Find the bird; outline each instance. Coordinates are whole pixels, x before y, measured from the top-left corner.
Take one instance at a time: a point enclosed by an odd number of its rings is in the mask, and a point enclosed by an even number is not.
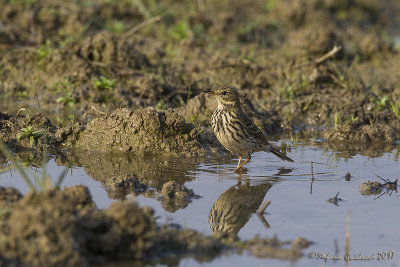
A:
[[[234,171],[237,173],[244,165],[250,161],[252,152],[263,151],[270,152],[282,160],[292,162],[294,161],[285,155],[276,147],[270,144],[263,133],[247,116],[243,111],[240,103],[239,94],[236,88],[232,86],[221,86],[216,89],[208,89],[205,92],[215,96],[217,100],[218,105],[211,118],[211,125],[214,133],[221,144],[233,154],[239,155],[237,167]],[[243,157],[245,160],[241,162]]]

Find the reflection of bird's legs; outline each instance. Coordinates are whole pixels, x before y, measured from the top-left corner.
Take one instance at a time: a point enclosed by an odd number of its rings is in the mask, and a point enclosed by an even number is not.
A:
[[[271,227],[270,226],[267,221],[264,217],[263,214],[266,208],[270,205],[271,201],[269,200],[267,200],[256,212],[258,216],[258,217],[262,223],[267,229]]]
[[[270,227],[270,226],[267,221],[262,214],[258,214],[258,217],[262,223],[266,228],[267,229],[271,228]]]
[[[239,174],[237,186],[241,186],[242,182],[242,176],[240,175]]]
[[[251,157],[249,155],[244,162],[242,164],[238,165],[238,166],[235,170],[236,173],[241,167],[242,169],[242,166],[246,164],[246,163],[250,161]]]
[[[242,159],[242,156],[240,156],[238,161],[237,168],[238,169]]]

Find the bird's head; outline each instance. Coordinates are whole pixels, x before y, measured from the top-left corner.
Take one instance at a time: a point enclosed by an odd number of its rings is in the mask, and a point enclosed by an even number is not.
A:
[[[218,103],[224,106],[231,105],[238,105],[240,104],[239,95],[235,87],[229,86],[222,86],[215,89],[211,89],[204,91],[215,96],[218,102]]]

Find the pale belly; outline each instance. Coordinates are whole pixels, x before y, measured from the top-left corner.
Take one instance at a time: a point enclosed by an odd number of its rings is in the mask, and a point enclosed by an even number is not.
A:
[[[246,156],[247,155],[259,150],[257,144],[256,140],[252,137],[248,137],[245,139],[234,138],[230,138],[228,134],[228,136],[221,134],[217,134],[216,132],[216,136],[220,143],[228,150],[234,154]]]

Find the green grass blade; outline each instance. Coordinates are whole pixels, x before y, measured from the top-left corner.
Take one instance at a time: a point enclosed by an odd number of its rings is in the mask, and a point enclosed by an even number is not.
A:
[[[28,176],[21,166],[18,163],[16,159],[8,149],[2,140],[0,140],[0,149],[2,153],[4,153],[7,158],[9,158],[15,167],[27,184],[31,190],[35,191],[35,188]]]
[[[55,188],[59,188],[61,185],[64,179],[67,174],[69,169],[67,168],[65,168],[59,176],[54,186]]]

